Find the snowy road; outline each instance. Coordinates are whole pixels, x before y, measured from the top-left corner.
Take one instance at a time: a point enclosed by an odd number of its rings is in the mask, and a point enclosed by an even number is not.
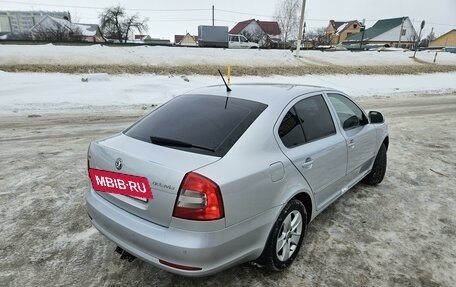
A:
[[[89,141],[118,132],[149,111],[150,106],[143,110],[142,105],[110,107],[104,104],[113,102],[113,98],[132,104],[158,102],[172,96],[175,92],[167,92],[147,98],[145,92],[139,92],[139,100],[122,98],[122,94],[106,96],[113,90],[120,90],[116,79],[100,83],[90,97],[100,97],[100,105],[87,107],[92,101],[75,101],[76,87],[67,87],[71,81],[89,90],[76,76],[53,76],[56,85],[66,93],[54,92],[52,86],[47,89],[49,93],[37,92],[41,81],[43,86],[50,85],[45,75],[33,75],[27,84],[16,86],[6,81],[1,83],[0,102],[3,107],[0,116],[0,161],[2,165],[0,176],[0,286],[263,286],[456,286],[456,208],[456,167],[456,91],[436,94],[399,95],[359,98],[365,108],[383,111],[387,118],[391,133],[388,168],[384,182],[377,187],[358,185],[322,213],[310,226],[300,254],[289,270],[282,273],[270,273],[247,264],[238,266],[208,278],[190,279],[169,274],[139,260],[130,263],[119,260],[114,245],[101,235],[91,226],[85,210],[83,195],[88,185],[86,173],[86,152]],[[179,79],[180,84],[169,84],[174,90],[187,89],[207,81],[214,82],[215,78],[204,80],[191,78],[189,83]],[[137,83],[129,76],[118,80],[133,82],[129,86],[133,90]],[[368,90],[366,86],[352,92],[359,96]],[[332,77],[318,80],[344,84]],[[433,85],[424,79],[415,85]],[[16,103],[12,95],[17,88],[18,95]],[[397,83],[384,87],[389,92]],[[26,99],[27,89],[30,96],[28,107]],[[68,103],[66,111],[59,110]],[[10,81],[18,81],[9,76]]]

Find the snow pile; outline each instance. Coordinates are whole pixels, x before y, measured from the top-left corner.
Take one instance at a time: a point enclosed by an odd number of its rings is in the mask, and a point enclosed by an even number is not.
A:
[[[39,110],[43,111],[67,108],[99,106],[123,106],[140,104],[155,105],[160,104],[175,96],[199,87],[216,84],[222,84],[221,78],[213,76],[166,76],[144,75],[125,75],[113,76],[105,74],[85,75],[52,74],[38,73],[12,73],[0,72],[0,113],[8,113],[22,111]],[[456,93],[456,73],[441,73],[436,74],[395,76],[377,75],[314,75],[300,76],[246,77],[232,78],[232,84],[253,82],[266,83],[289,83],[325,86],[341,90],[352,96],[357,97],[383,95],[392,95],[400,93],[443,92]],[[82,81],[85,77],[86,81]]]
[[[37,65],[41,64],[62,65],[134,65],[171,66],[194,65],[225,65],[229,64],[243,66],[282,66],[319,65],[359,66],[382,65],[421,65],[409,57],[413,55],[412,51],[389,53],[380,53],[375,51],[357,52],[343,51],[335,52],[303,51],[299,60],[288,50],[266,50],[250,49],[246,50],[203,48],[177,47],[144,46],[128,47],[112,47],[100,45],[80,46],[55,46],[51,44],[44,45],[0,45],[0,65],[32,64]],[[440,52],[437,58],[437,64],[456,65],[456,54]],[[432,63],[434,56],[434,52],[417,52],[417,60]]]

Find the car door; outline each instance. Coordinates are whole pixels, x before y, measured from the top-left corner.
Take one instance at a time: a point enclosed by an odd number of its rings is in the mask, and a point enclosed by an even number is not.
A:
[[[356,182],[367,173],[366,172],[372,164],[374,160],[376,151],[376,128],[369,124],[368,118],[362,110],[351,99],[344,95],[336,93],[328,93],[327,95],[336,114],[339,120],[338,124],[346,140],[348,153],[347,168],[347,185],[349,186]]]
[[[230,48],[238,48],[240,47],[239,40],[239,36],[237,35],[231,35],[229,36],[230,40],[229,44]]]
[[[240,47],[243,48],[249,48],[249,43],[245,36],[241,35],[239,35]]]
[[[277,132],[281,149],[303,176],[311,188],[315,198],[317,210],[323,208],[340,195],[346,173],[347,155],[347,148],[345,138],[339,133],[336,130],[334,122],[327,105],[322,95],[316,95],[308,97],[303,97],[294,101],[288,105],[281,117]]]

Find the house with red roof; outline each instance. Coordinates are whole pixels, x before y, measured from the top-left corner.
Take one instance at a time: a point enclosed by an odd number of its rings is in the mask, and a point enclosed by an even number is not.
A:
[[[231,34],[241,34],[245,36],[250,41],[258,43],[262,47],[269,47],[276,43],[280,42],[280,38],[281,32],[279,25],[276,21],[262,21],[254,19],[250,19],[238,23],[228,32]]]

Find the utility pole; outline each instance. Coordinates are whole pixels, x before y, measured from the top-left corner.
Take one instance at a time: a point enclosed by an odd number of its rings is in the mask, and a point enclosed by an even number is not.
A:
[[[400,48],[401,41],[403,28],[404,23],[405,19],[405,16],[404,18],[403,16],[402,21],[400,32],[399,38],[397,46],[397,48]]]
[[[214,12],[215,8],[214,10],[214,5],[212,5],[212,26],[214,26]]]
[[[413,58],[415,58],[416,54],[419,44],[421,38],[421,34],[423,29],[425,26],[425,21],[424,19],[421,23],[419,35],[417,40],[415,44],[415,49],[414,53]]]
[[[360,50],[362,50],[362,46],[365,33],[365,19],[363,19],[361,28],[362,30],[362,32],[360,44]]]
[[[303,32],[304,18],[305,10],[306,0],[303,0],[301,14],[300,22],[299,27],[298,38],[296,52],[296,57],[299,57],[300,47],[301,49],[301,44],[303,36]]]

